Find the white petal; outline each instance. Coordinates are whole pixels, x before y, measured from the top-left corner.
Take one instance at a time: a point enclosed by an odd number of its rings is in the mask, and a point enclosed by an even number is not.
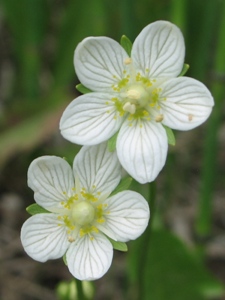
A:
[[[70,243],[68,242],[67,237],[66,230],[64,226],[58,226],[59,222],[56,214],[49,214],[37,214],[29,218],[23,225],[21,231],[21,241],[24,248],[27,254],[35,260],[42,262],[44,262],[50,259],[56,259],[64,255]]]
[[[60,123],[60,127],[61,133],[63,137],[72,142],[77,144],[86,145],[92,145],[100,143],[106,140],[116,133],[121,125],[123,119],[119,115],[117,111],[113,101],[111,99],[112,95],[105,93],[90,93],[79,97],[71,102],[64,112],[61,119]]]
[[[112,231],[116,237],[117,240],[120,241],[126,242],[126,241],[135,239],[141,235],[147,227],[150,215],[149,207],[147,202],[142,195],[136,192],[132,191],[123,191],[105,200],[105,203],[108,204],[107,209],[110,213],[105,215],[106,221],[101,226],[106,228]]]
[[[28,170],[28,185],[34,192],[34,197],[36,202],[40,205],[47,209],[53,207],[57,208],[57,207],[61,208],[60,202],[66,200],[72,195],[74,186],[74,180],[73,176],[72,169],[68,163],[63,159],[59,157],[53,156],[44,156],[36,159],[32,162]]]
[[[144,75],[149,78],[166,77],[175,77],[179,75],[183,67],[185,51],[184,40],[181,32],[179,28],[173,24],[169,22],[165,21],[156,21],[143,29],[134,42],[132,50],[131,56],[136,67]]]
[[[109,195],[115,188],[118,184],[121,178],[121,166],[117,157],[116,152],[108,152],[107,142],[94,146],[84,146],[80,151],[75,158],[74,163],[74,172],[79,179],[80,185],[81,188],[85,188],[87,192],[92,194],[100,193],[104,195]]]
[[[135,179],[140,183],[144,183],[153,181],[161,170],[165,163],[167,152],[168,146],[166,133],[162,125],[154,122],[142,120],[134,120],[133,122],[126,120],[122,126],[117,139],[117,154],[120,161],[125,170]]]
[[[124,61],[128,56],[125,51],[120,45],[120,44],[112,39],[105,37],[90,37],[83,40],[76,48],[74,56],[74,60],[75,70],[79,79],[82,83],[84,85],[93,91],[105,91],[109,90],[112,91],[112,85],[118,83],[124,76],[123,72],[125,66]]]
[[[108,270],[111,264],[113,255],[113,250],[111,244],[105,236],[100,233],[93,233],[91,238],[88,234],[72,243],[67,252],[66,256],[69,270],[76,279],[83,280],[95,280],[103,276]]]
[[[161,99],[166,98],[166,100],[161,100],[159,104],[160,104],[161,108],[161,112],[164,116],[163,123],[164,124],[174,129],[184,130],[188,130],[196,127],[204,122],[209,116],[212,110],[214,103],[213,99],[208,89],[200,82],[194,79],[186,77],[181,77],[179,78],[171,79],[164,82],[160,87],[162,88]]]

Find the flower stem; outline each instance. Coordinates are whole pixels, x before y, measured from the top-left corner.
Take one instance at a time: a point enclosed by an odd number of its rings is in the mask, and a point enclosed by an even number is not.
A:
[[[155,211],[155,207],[156,191],[156,182],[151,182],[149,185],[149,203],[151,211],[149,212],[151,212],[150,225],[149,227],[152,227],[152,224]]]
[[[143,238],[140,251],[142,251],[141,256],[140,254],[139,271],[139,280],[138,284],[139,294],[139,299],[145,299],[145,280],[146,256],[148,251],[150,251],[151,243],[151,237],[152,227],[155,210],[156,189],[156,184],[155,182],[151,182],[150,184],[149,182],[149,194],[148,201],[150,208],[150,213],[151,215],[149,224],[143,236]]]
[[[84,294],[82,283],[83,282],[77,279],[76,280],[77,294],[77,299],[82,300],[86,300],[86,298]]]

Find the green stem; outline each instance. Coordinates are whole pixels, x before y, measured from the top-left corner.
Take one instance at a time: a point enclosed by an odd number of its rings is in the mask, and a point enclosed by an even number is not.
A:
[[[212,114],[209,120],[207,130],[205,142],[203,162],[200,196],[199,210],[196,222],[196,229],[198,234],[203,237],[209,235],[211,231],[212,223],[212,205],[213,193],[216,181],[217,181],[216,164],[218,141],[218,133],[221,122],[223,102],[225,92],[225,88],[224,83],[218,81],[218,80],[213,83],[212,88],[212,92],[214,96],[215,100],[215,106]],[[219,27],[218,41],[217,45],[216,58],[215,62],[214,69],[216,73],[224,73],[225,71],[224,59],[225,47],[224,33],[225,29],[225,19],[223,18],[225,13],[225,5],[223,2],[223,7],[220,7],[220,17],[221,23]],[[217,16],[218,19],[218,13]]]
[[[84,294],[82,283],[83,282],[77,279],[76,280],[77,294],[77,299],[82,300],[86,300],[86,298]]]
[[[212,37],[214,37],[215,25],[216,20],[217,22],[219,10],[218,11],[219,0],[200,1],[196,1],[195,5],[196,5],[194,21],[191,26],[196,26],[198,23],[198,28],[197,32],[195,27],[191,29],[193,33],[191,36],[191,40],[189,40],[190,48],[188,52],[192,54],[191,58],[191,65],[190,70],[191,74],[193,74],[196,79],[203,81],[207,81],[208,71],[209,65],[212,59],[211,54],[212,49],[211,46],[212,41]],[[201,14],[201,20],[199,23],[199,14]],[[192,5],[192,9],[194,9]]]
[[[186,30],[187,8],[187,1],[185,0],[179,1],[181,0],[172,0],[171,3],[171,8],[170,17],[171,21],[177,25],[182,31],[184,34]]]
[[[29,103],[33,108],[33,101],[37,100],[39,92],[38,82],[42,60],[41,59],[41,49],[45,36],[46,22],[48,17],[46,1],[42,0],[23,0],[16,2],[12,0],[3,0],[3,8],[5,12],[6,19],[12,32],[12,40],[14,44],[13,51],[15,51],[15,57],[17,61],[18,68],[17,77],[17,81],[19,92],[22,93],[20,97],[27,101],[28,109],[30,108]]]
[[[155,207],[156,193],[156,182],[151,182],[149,185],[149,199],[150,199],[149,201],[151,212],[150,225],[152,225],[154,215],[155,211]]]
[[[133,0],[121,0],[120,4],[121,8],[121,28],[124,34],[129,37],[132,40],[132,42],[135,37],[135,20],[136,16],[135,11],[134,5],[135,7],[135,1]]]
[[[155,182],[151,182],[150,184],[149,182],[149,197],[148,201],[150,208],[150,214],[151,212],[150,220],[149,224],[143,236],[143,239],[141,245],[141,249],[140,249],[142,252],[140,256],[139,269],[139,279],[138,283],[139,295],[139,299],[145,299],[145,294],[144,296],[145,291],[144,286],[145,288],[145,278],[146,256],[146,252],[150,251],[151,242],[151,238],[152,226],[154,217],[155,209],[156,189],[156,184]]]

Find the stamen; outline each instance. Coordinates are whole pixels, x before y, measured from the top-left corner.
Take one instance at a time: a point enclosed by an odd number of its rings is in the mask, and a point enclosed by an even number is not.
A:
[[[123,116],[124,114],[123,105],[122,101],[121,101],[117,98],[115,97],[111,99],[114,103],[116,109],[119,113],[119,116]]]
[[[125,59],[124,62],[125,65],[128,65],[132,63],[132,59],[129,57]]]
[[[72,196],[66,201],[62,201],[61,204],[62,206],[63,204],[64,208],[70,209],[74,202],[78,200],[78,194],[76,194]]]
[[[82,190],[81,193],[82,197],[86,199],[87,200],[94,202],[95,202],[99,199],[96,197],[92,194],[83,192]]]
[[[136,111],[136,106],[135,105],[130,103],[131,102],[126,102],[123,107],[123,110],[129,112],[130,114],[134,114]]]
[[[75,240],[72,236],[68,236],[68,241],[71,243],[75,241]]]
[[[156,116],[155,119],[156,122],[161,122],[164,118],[163,114],[160,114]]]
[[[70,220],[69,216],[65,215],[63,216],[58,216],[58,220],[61,221],[63,221],[65,226],[71,231],[73,231],[75,228],[74,223],[73,225],[71,218]]]
[[[82,237],[87,234],[90,236],[91,236],[90,233],[93,232],[97,233],[100,231],[96,228],[98,227],[92,226],[86,226],[82,228],[81,228],[79,232],[80,233],[80,237]]]
[[[103,223],[105,222],[104,215],[104,210],[107,206],[107,204],[99,204],[96,209],[96,219],[97,217],[96,221],[99,223]]]

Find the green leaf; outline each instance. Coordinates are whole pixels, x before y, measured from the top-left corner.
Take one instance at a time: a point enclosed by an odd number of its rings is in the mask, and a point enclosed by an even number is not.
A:
[[[113,135],[108,141],[108,150],[111,152],[115,151],[116,147],[117,136],[118,136],[119,131]]]
[[[127,244],[123,242],[116,241],[112,239],[107,236],[106,236],[111,243],[113,247],[113,249],[118,250],[123,252],[127,252],[128,250]]]
[[[121,45],[122,46],[129,56],[131,56],[132,44],[132,43],[129,38],[124,35],[121,37],[120,43]]]
[[[112,196],[118,193],[128,189],[133,179],[130,177],[125,177],[123,178],[122,178],[119,184],[116,188],[110,195],[111,196]]]
[[[167,136],[168,142],[170,145],[174,146],[176,143],[175,137],[173,131],[168,127],[164,125],[162,126],[165,128]]]
[[[92,92],[92,91],[80,83],[81,84],[76,85],[76,89],[81,93],[84,94]]]
[[[182,71],[181,72],[178,77],[184,76],[190,67],[188,64],[184,64],[183,67]]]
[[[176,300],[196,300],[219,299],[224,290],[222,285],[211,273],[206,267],[203,252],[188,246],[176,236],[165,229],[153,229],[150,234],[148,230],[138,239],[130,242],[128,257],[128,274],[130,277],[129,287],[138,282],[140,297],[137,299],[146,300],[152,299],[157,300],[171,299]]]
[[[220,297],[223,291],[222,285],[219,283],[207,269],[203,263],[203,259],[200,254],[190,249],[178,238],[166,230],[156,230],[151,233],[151,240],[149,249],[145,249],[146,253],[143,273],[144,277],[143,288],[144,286],[144,295],[143,300],[153,299],[156,300],[166,299],[181,300],[188,300],[192,299],[199,300],[204,300],[209,299],[208,295],[215,297]]]
[[[31,215],[33,215],[43,213],[51,213],[51,212],[47,210],[35,203],[33,204],[32,204],[26,208],[26,211]]]

